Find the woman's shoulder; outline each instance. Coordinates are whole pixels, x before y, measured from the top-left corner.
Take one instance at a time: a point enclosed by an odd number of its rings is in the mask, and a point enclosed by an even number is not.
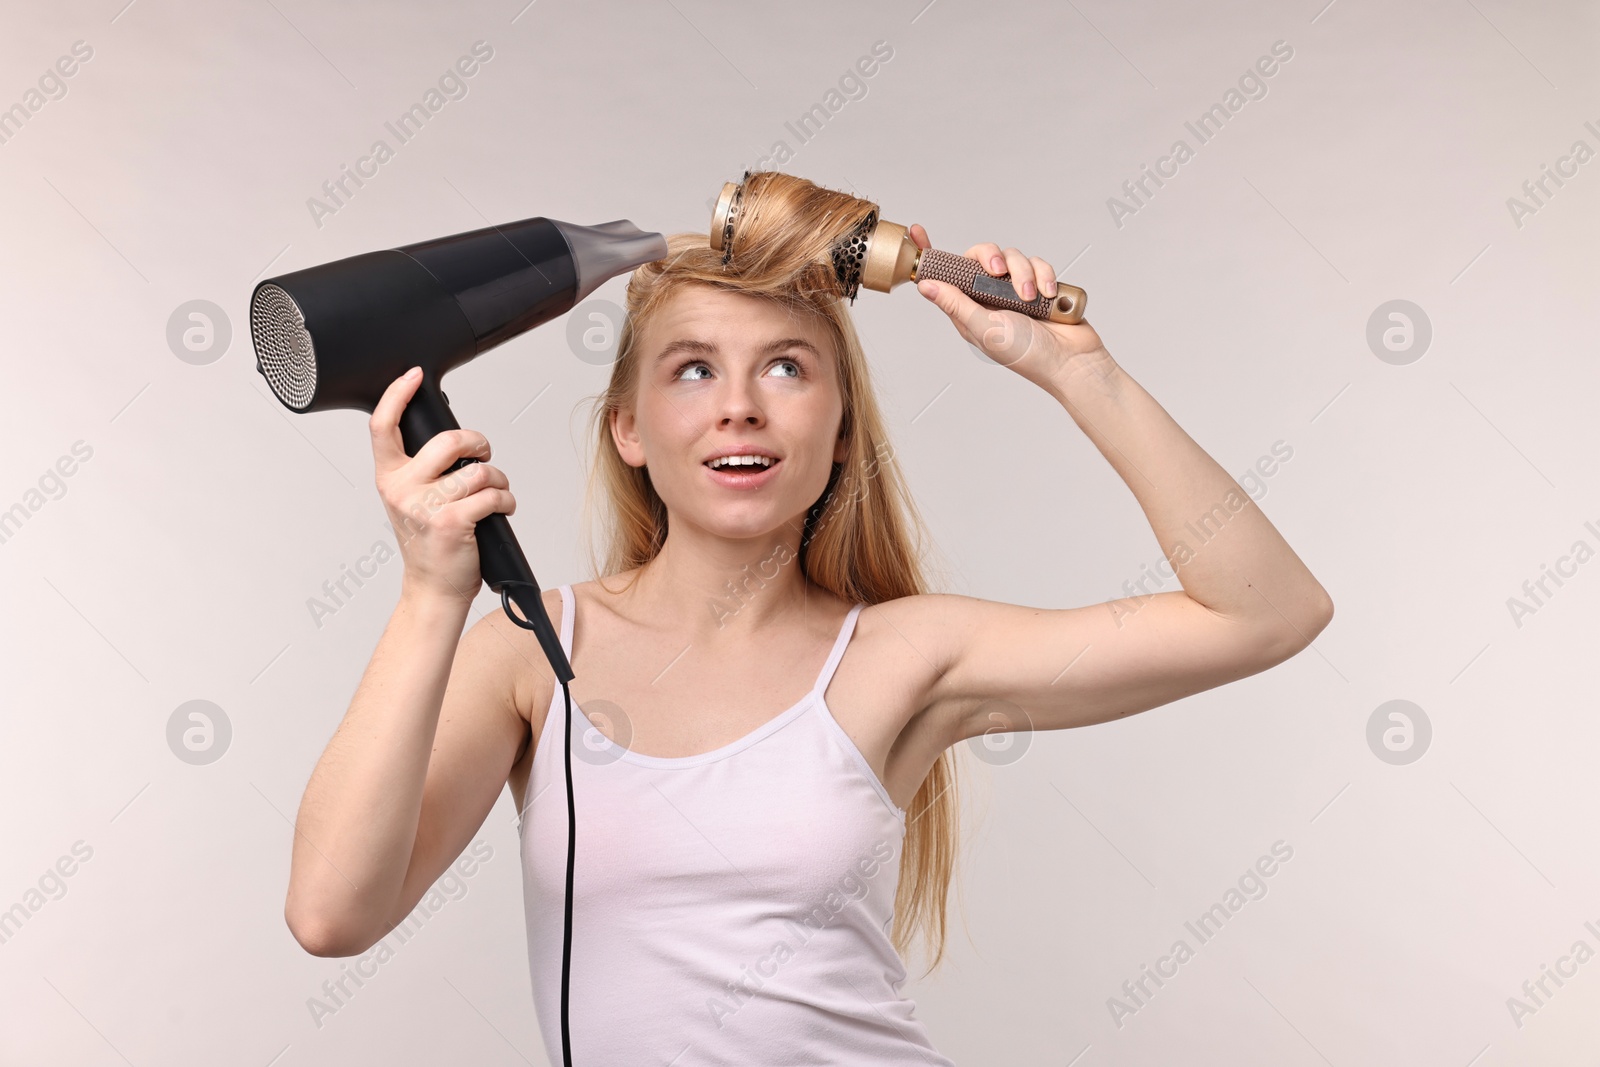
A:
[[[497,600],[495,607],[472,625],[471,633],[482,632],[484,636],[476,639],[482,643],[481,647],[498,649],[502,654],[495,657],[506,673],[516,711],[526,719],[549,703],[556,685],[555,676],[534,632],[511,620]],[[541,589],[541,600],[554,630],[560,635],[563,625],[564,606],[560,586]],[[522,616],[521,609],[514,605],[512,609]]]
[[[506,648],[513,650],[515,704],[519,713],[529,724],[535,744],[547,712],[555,699],[559,684],[534,632],[511,622],[502,610],[496,610],[479,622],[497,627],[505,638]],[[575,612],[593,621],[596,607],[604,608],[637,571],[629,571],[594,579],[566,583],[541,589],[541,598],[553,629],[559,637],[565,628],[566,600],[562,591],[564,586],[571,594]]]
[[[519,709],[526,716],[535,717],[541,715],[552,699],[557,685],[555,675],[534,634],[506,618],[504,610],[497,610],[482,621],[500,628],[509,643],[519,651],[518,659],[525,667],[519,680]],[[593,616],[592,610],[586,613],[584,609],[606,604],[634,572],[624,572],[598,580],[593,579],[567,583],[542,589],[541,598],[553,629],[559,637],[565,628],[566,600],[562,591],[564,586],[572,595],[575,613]]]
[[[858,620],[857,629],[865,646],[905,646],[915,651],[918,659],[940,671],[947,662],[951,645],[965,627],[965,606],[976,601],[959,595],[931,592],[909,594],[865,604]]]

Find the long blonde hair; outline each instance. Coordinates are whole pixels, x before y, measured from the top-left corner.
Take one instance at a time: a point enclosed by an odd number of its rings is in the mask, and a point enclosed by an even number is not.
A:
[[[668,238],[668,256],[635,269],[626,288],[626,312],[609,386],[596,400],[592,421],[593,459],[587,487],[585,522],[591,522],[597,482],[604,496],[607,537],[604,570],[596,566],[593,536],[588,537],[591,573],[611,575],[641,567],[658,554],[667,534],[668,512],[644,470],[624,463],[609,430],[612,412],[632,409],[640,379],[639,331],[676,294],[694,284],[769,299],[791,314],[812,314],[833,339],[843,406],[840,434],[849,442],[845,461],[834,464],[827,488],[808,512],[801,533],[799,560],[804,577],[849,603],[874,604],[929,591],[921,565],[926,529],[904,484],[869,377],[867,361],[832,266],[831,251],[873,209],[870,203],[781,172],[756,172],[746,178],[742,220],[728,265],[703,233],[675,233]],[[955,864],[959,829],[954,758],[949,750],[940,754],[909,806],[891,940],[903,957],[918,929],[931,950],[930,972],[941,963],[945,946],[947,897]]]

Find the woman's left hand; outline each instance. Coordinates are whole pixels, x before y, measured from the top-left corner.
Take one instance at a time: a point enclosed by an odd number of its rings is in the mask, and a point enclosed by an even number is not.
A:
[[[1095,330],[1085,320],[1077,324],[1056,323],[1015,312],[982,306],[951,284],[923,280],[917,289],[948,315],[962,337],[996,361],[1051,392],[1080,365],[1110,358]],[[974,245],[962,255],[978,262],[992,277],[1009,273],[1012,286],[1023,299],[1031,300],[1041,292],[1050,297],[1056,293],[1055,269],[1040,257],[1028,257],[1014,247],[1003,249],[993,242]],[[926,231],[920,224],[913,224],[908,233],[923,251],[932,246]]]

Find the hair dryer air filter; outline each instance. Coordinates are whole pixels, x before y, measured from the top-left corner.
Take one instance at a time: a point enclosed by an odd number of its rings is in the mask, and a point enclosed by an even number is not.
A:
[[[1056,296],[1024,300],[1012,287],[1009,274],[992,277],[977,261],[935,249],[921,250],[910,237],[906,227],[881,219],[876,204],[869,213],[850,233],[836,243],[832,251],[833,266],[844,295],[853,302],[860,286],[887,293],[896,285],[925,278],[951,284],[982,305],[1022,313],[1038,319],[1070,324],[1081,322],[1088,297],[1082,288],[1058,282]],[[752,174],[747,170],[741,183],[726,182],[714,210],[710,230],[710,246],[724,253],[723,263],[730,263],[746,211],[746,187]]]
[[[301,411],[309,404],[315,389],[316,373],[314,344],[299,308],[285,290],[274,284],[267,284],[258,291],[251,307],[251,330],[260,367],[274,393],[289,407]]]

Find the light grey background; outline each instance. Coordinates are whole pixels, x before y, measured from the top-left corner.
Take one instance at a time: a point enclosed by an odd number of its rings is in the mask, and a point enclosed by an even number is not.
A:
[[[1594,325],[1600,158],[1518,220],[1507,201],[1581,141],[1600,151],[1594,6],[1475,0],[1406,4],[930,4],[478,4],[111,1],[9,9],[0,39],[0,108],[19,102],[78,40],[94,54],[0,146],[6,446],[0,454],[0,510],[22,505],[26,521],[0,545],[5,743],[0,746],[0,903],[16,924],[0,947],[0,1062],[94,1064],[544,1063],[529,990],[512,801],[505,793],[478,835],[493,856],[338,1012],[315,1024],[307,1002],[349,962],[305,955],[282,922],[292,819],[309,772],[345,708],[398,593],[398,558],[317,626],[307,602],[389,535],[374,487],[364,415],[291,416],[254,371],[245,310],[255,280],[332,259],[529,216],[702,231],[719,187],[786,141],[789,171],[867,197],[953,252],[988,239],[1045,257],[1090,294],[1089,317],[1118,361],[1232,474],[1269,460],[1259,504],[1334,597],[1338,616],[1310,650],[1269,672],[1111,725],[1013,738],[1022,755],[965,749],[968,830],[947,969],[907,988],[938,1047],[962,1065],[1167,1064],[1420,1065],[1591,1064],[1599,1053],[1600,961],[1590,960],[1519,1024],[1507,1002],[1581,940],[1600,950],[1593,670],[1600,563],[1587,561],[1518,626],[1507,602],[1580,541],[1600,547]],[[982,361],[909,285],[889,295],[863,291],[854,308],[899,453],[958,593],[1055,608],[1114,599],[1161,551],[1130,492],[1057,404],[1021,377]],[[544,586],[585,579],[579,541],[586,402],[606,381],[554,321],[454,373],[446,384],[458,416],[490,437],[521,501],[514,526]],[[335,213],[315,222],[308,204],[480,40],[494,57]],[[1414,701],[1433,727],[1423,758],[1393,766],[1368,747],[1372,713],[1392,699]],[[1431,346],[1404,366],[1377,358],[1367,323],[1389,300],[1412,301],[1431,323]],[[214,702],[232,727],[222,758],[194,765],[168,747],[168,721],[189,700]],[[233,329],[227,351],[182,360],[167,341],[169,318],[192,299],[216,303]],[[1294,853],[1208,944],[1185,930],[1279,840]],[[1280,40],[1294,53],[1207,144],[1186,129]],[[834,90],[877,40],[894,52],[805,144],[786,126]],[[1118,1027],[1107,1002],[1182,937],[1196,955]],[[1120,226],[1107,202],[1182,137],[1195,155]],[[81,440],[93,453],[57,484],[45,476]]]

